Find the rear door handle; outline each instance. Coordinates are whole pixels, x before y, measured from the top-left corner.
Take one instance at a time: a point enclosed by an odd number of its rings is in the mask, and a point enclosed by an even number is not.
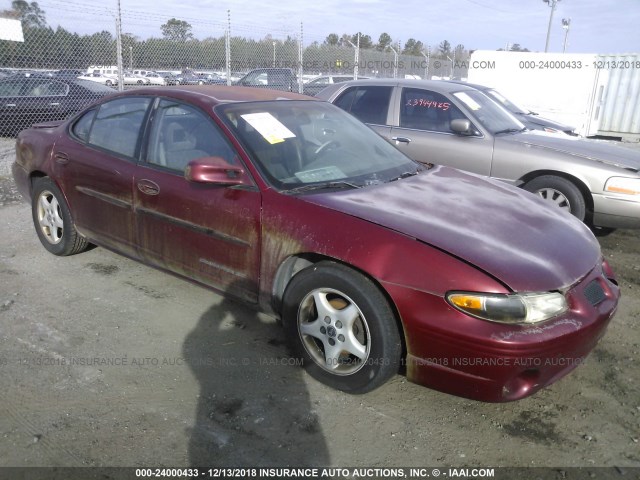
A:
[[[400,143],[404,143],[409,144],[411,141],[411,139],[407,137],[403,137],[395,136],[396,137],[392,137],[392,140],[396,142],[396,145]]]
[[[159,195],[160,187],[154,182],[150,180],[144,179],[138,182],[137,185],[138,189],[143,193],[147,195]]]

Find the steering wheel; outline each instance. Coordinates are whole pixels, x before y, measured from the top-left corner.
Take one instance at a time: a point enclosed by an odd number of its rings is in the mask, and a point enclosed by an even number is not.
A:
[[[315,151],[315,153],[316,157],[317,157],[326,152],[332,148],[338,147],[340,144],[338,141],[334,140],[330,140],[326,142],[325,142],[318,147]]]

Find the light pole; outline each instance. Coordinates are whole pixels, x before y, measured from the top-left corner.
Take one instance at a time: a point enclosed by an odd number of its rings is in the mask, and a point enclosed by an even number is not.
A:
[[[424,51],[420,53],[424,56],[426,61],[425,68],[425,74],[424,79],[427,80],[429,79],[428,74],[429,65],[430,61],[430,48],[431,47],[427,46],[427,54],[424,53]]]
[[[548,4],[551,8],[551,10],[548,27],[545,46],[545,54],[548,50],[549,43],[550,37],[550,30],[551,32],[552,21],[555,10],[557,3],[561,0],[543,0],[543,2]]]
[[[393,78],[397,78],[397,73],[398,57],[398,53],[390,44],[389,47],[393,52],[394,54],[394,61],[393,74]],[[398,48],[399,50],[399,45]]]
[[[276,64],[276,42],[274,41],[272,42],[273,48],[273,68],[275,68]]]
[[[354,67],[354,72],[353,76],[354,80],[358,80],[359,64],[359,60],[360,38],[360,33],[358,33],[357,36],[357,44],[353,44],[348,38],[347,41],[355,50]]]
[[[567,42],[570,26],[571,20],[570,18],[566,19],[562,18],[562,27],[565,31],[565,34],[563,46],[563,53],[567,52],[566,51]]]

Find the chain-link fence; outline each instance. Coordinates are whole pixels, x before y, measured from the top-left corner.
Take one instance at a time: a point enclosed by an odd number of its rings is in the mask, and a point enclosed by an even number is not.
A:
[[[282,89],[314,95],[328,84],[353,78],[374,77],[446,78],[466,76],[465,63],[431,58],[428,48],[419,55],[401,54],[399,46],[391,46],[382,51],[371,48],[359,48],[359,39],[352,36],[353,41],[341,39],[338,45],[315,42],[305,45],[303,25],[297,30],[268,31],[255,25],[231,24],[230,15],[225,23],[190,22],[172,19],[161,25],[162,37],[141,39],[135,32],[146,29],[153,21],[157,27],[162,17],[146,14],[119,12],[102,6],[85,6],[79,12],[77,4],[60,3],[61,8],[73,9],[74,24],[94,25],[96,32],[79,35],[61,26],[55,29],[36,24],[24,25],[24,42],[0,40],[0,134],[13,134],[32,123],[66,118],[102,96],[117,90],[156,85],[212,84],[243,85]],[[207,34],[197,38],[191,33],[192,26]],[[461,64],[454,70],[454,62]]]

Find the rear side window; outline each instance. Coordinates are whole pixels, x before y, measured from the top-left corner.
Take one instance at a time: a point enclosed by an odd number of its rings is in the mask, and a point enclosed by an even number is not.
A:
[[[383,125],[387,124],[387,116],[392,89],[392,86],[360,86],[353,87],[344,92],[334,103],[339,107],[349,112],[363,122],[371,124]]]
[[[90,144],[132,158],[135,154],[141,127],[152,99],[144,97],[128,97],[118,99],[102,104],[97,113],[90,131],[88,140]]]
[[[65,96],[68,94],[69,88],[67,84],[52,80],[45,80],[32,81],[23,95],[28,96],[34,96],[38,97],[45,96]]]

